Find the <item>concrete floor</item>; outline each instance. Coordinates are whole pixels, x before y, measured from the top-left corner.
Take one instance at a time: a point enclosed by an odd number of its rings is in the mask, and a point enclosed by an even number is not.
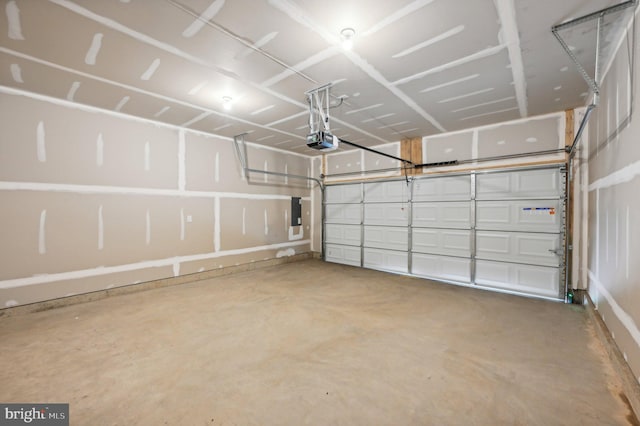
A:
[[[0,402],[69,402],[71,425],[249,425],[253,424],[474,425],[617,425],[634,423],[617,381],[582,307],[504,295],[310,260],[183,285],[125,295],[28,315],[0,318]]]

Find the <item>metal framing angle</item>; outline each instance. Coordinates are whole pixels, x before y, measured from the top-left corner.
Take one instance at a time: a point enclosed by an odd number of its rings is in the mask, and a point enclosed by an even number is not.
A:
[[[572,20],[553,26],[551,30],[553,34],[564,50],[576,66],[583,78],[597,97],[600,91],[599,82],[599,60],[598,60],[601,42],[602,32],[602,25],[603,19],[606,15],[617,12],[636,5],[638,0],[628,0],[628,1],[602,9]],[[559,31],[576,26],[595,19],[598,19],[598,24],[595,55],[596,55],[595,75],[592,79],[562,37],[560,36]]]
[[[324,185],[320,179],[308,176],[277,172],[250,168],[248,161],[248,156],[245,139],[246,133],[234,136],[233,140],[235,149],[242,168],[248,183],[250,180],[250,173],[256,173],[303,180],[312,181],[318,184],[321,190],[324,190]]]
[[[313,133],[321,131],[330,131],[330,89],[332,86],[332,82],[306,92],[305,92],[309,106],[309,123],[310,133]]]

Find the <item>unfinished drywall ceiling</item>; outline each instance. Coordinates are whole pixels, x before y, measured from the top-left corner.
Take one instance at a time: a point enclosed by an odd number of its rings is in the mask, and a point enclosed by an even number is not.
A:
[[[581,106],[588,88],[551,33],[550,26],[617,3],[611,0],[518,0],[402,0],[378,2],[374,8],[368,1],[220,0],[52,0],[48,1],[2,0],[4,15],[0,20],[0,84],[224,136],[248,132],[247,140],[288,150],[313,154],[303,143],[308,129],[305,91],[333,81],[333,95],[347,95],[344,104],[332,110],[332,128],[339,137],[366,145],[377,145],[411,137],[426,136]],[[354,48],[348,52],[340,47],[340,30],[347,27],[355,29]],[[596,39],[586,38],[580,48],[586,53]],[[231,97],[231,110],[224,109],[223,97]]]

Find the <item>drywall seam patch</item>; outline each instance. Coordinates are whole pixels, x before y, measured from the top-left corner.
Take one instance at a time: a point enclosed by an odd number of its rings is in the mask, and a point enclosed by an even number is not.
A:
[[[480,74],[474,74],[461,78],[453,80],[440,84],[436,85],[420,90],[420,93],[426,93],[446,87],[457,84],[474,79],[480,76],[478,75]]]
[[[285,163],[284,174],[285,172],[284,181],[285,185],[288,185],[288,165],[289,164]]]
[[[150,79],[156,71],[160,64],[160,59],[156,58],[150,65],[147,69],[141,76],[141,80],[146,81],[150,80]]]
[[[284,210],[284,227],[285,231],[288,231],[290,227],[289,224],[288,215],[288,211],[286,210]]]
[[[185,240],[185,221],[184,208],[181,208],[180,211],[180,240],[183,241]]]
[[[88,65],[96,65],[97,56],[100,50],[102,41],[103,35],[102,33],[96,33],[93,37],[91,44],[86,54],[85,59],[85,63]]]
[[[100,205],[98,211],[98,250],[103,250],[104,246],[104,224],[103,211],[103,207],[104,206]]]
[[[247,208],[243,207],[242,212],[242,235],[246,235],[246,209]]]
[[[209,5],[205,11],[188,26],[182,33],[183,37],[188,38],[192,37],[198,33],[207,23],[209,21],[221,10],[225,3],[225,0],[215,0]]]
[[[399,9],[382,20],[375,24],[363,33],[363,36],[368,36],[373,34],[389,25],[398,20],[416,11],[421,8],[426,6],[433,2],[433,0],[415,0]]]
[[[267,88],[287,78],[312,66],[328,60],[337,54],[340,50],[336,46],[331,46],[323,50],[286,69],[280,73],[260,83],[260,87]]]
[[[308,111],[302,111],[300,112],[292,115],[272,122],[266,124],[265,126],[270,127],[297,118],[301,116],[309,115]],[[229,126],[230,124],[229,125],[225,125],[225,126]],[[306,125],[303,127],[307,127]],[[215,129],[213,130],[217,130],[219,129]]]
[[[450,112],[455,113],[477,108],[491,105],[515,99],[514,95],[509,97],[507,97],[491,101],[489,101],[477,104],[464,107],[454,110]]]
[[[181,129],[178,134],[179,134],[178,153],[178,189],[181,191],[185,191],[186,187],[186,151],[185,132]]]
[[[215,162],[214,179],[216,183],[220,181],[220,153],[216,151]]]
[[[347,111],[346,113],[345,111],[345,115],[348,115],[360,112],[365,111],[383,106],[382,102],[377,104],[375,104],[360,108]]]
[[[471,158],[474,159],[478,159],[479,145],[479,133],[477,129],[472,131],[472,153]]]
[[[493,111],[485,113],[478,114],[461,118],[460,117],[459,121],[464,121],[476,118],[507,112],[518,110],[518,107],[512,107],[514,108],[510,108]]]
[[[637,161],[614,172],[605,177],[599,179],[589,185],[589,192],[594,190],[603,189],[629,182],[640,175],[640,161]]]
[[[149,209],[146,210],[145,227],[145,241],[146,245],[150,245],[151,239],[151,220],[150,213]]]
[[[215,128],[214,127],[214,131],[218,131],[228,127],[231,127],[232,125],[231,123],[228,123],[224,124]]]
[[[102,133],[99,133],[96,142],[96,163],[97,167],[101,167],[103,165],[104,161],[104,143]]]
[[[194,95],[198,93],[208,82],[209,81],[206,80],[202,81],[191,89],[189,90],[188,94],[190,95]]]
[[[599,280],[592,271],[589,271],[589,277],[596,286],[598,290],[598,294],[604,296],[614,314],[620,322],[629,333],[639,348],[640,346],[640,330],[631,316],[624,311],[609,292],[608,290]]]
[[[46,254],[46,220],[47,210],[45,209],[41,211],[39,225],[38,250],[39,254]]]
[[[498,12],[500,22],[502,25],[502,33],[503,39],[500,43],[506,44],[510,63],[519,111],[522,118],[528,116],[526,87],[526,83],[523,60],[521,51],[519,34],[515,9],[513,0],[496,0],[495,5]]]
[[[170,106],[166,106],[164,107],[154,114],[154,117],[159,117],[164,114],[164,113],[170,109]]]
[[[14,63],[10,65],[10,70],[13,80],[17,83],[24,83],[21,72],[21,68],[19,64]]]
[[[73,102],[74,100],[75,95],[80,86],[81,83],[77,81],[74,81],[71,86],[67,94],[66,99],[69,101]]]
[[[149,141],[146,141],[144,147],[144,170],[146,171],[150,171],[150,145]]]
[[[264,210],[264,234],[265,236],[268,235],[269,231],[268,222],[268,213],[266,207]]]
[[[249,114],[251,115],[257,115],[267,111],[275,107],[275,104],[270,104],[272,105],[269,105],[253,111]]]
[[[410,54],[414,52],[449,38],[460,33],[465,29],[465,25],[459,25],[445,32],[413,46],[406,49],[396,54],[392,55],[392,58],[399,58]]]
[[[181,124],[181,127],[187,127],[198,122],[211,115],[212,115],[212,112],[208,111],[206,111],[189,120],[188,121]]]
[[[6,5],[5,11],[6,13],[8,24],[8,37],[13,40],[24,40],[24,37],[22,33],[20,17],[20,11],[15,0],[10,0]]]
[[[172,264],[172,270],[174,277],[176,277],[180,275],[180,262],[177,261]]]
[[[489,87],[491,88],[487,88],[456,96],[440,100],[438,103],[446,103],[474,96],[480,94],[486,93],[495,90],[493,87]]]
[[[220,252],[221,234],[221,221],[220,214],[221,210],[220,205],[220,198],[215,196],[214,201],[214,243],[214,252],[216,253]]]
[[[391,85],[395,86],[408,83],[415,80],[420,79],[428,75],[440,72],[463,64],[494,55],[504,50],[507,46],[503,45],[499,45],[497,46],[493,46],[473,54],[435,67],[410,76],[405,77],[390,83]]]
[[[130,99],[130,97],[128,96],[124,96],[116,106],[115,109],[115,111],[120,112],[124,106]]]
[[[267,44],[277,36],[279,32],[275,31],[269,33],[262,37],[249,47],[244,50],[235,56],[235,59],[240,60],[244,59]]]
[[[229,250],[203,254],[182,256],[156,260],[114,266],[110,266],[60,273],[40,275],[24,278],[19,278],[0,281],[0,289],[6,289],[32,285],[91,277],[151,268],[172,266],[176,261],[180,263],[207,260],[228,256],[232,256],[257,252],[267,250],[272,250],[309,244],[309,239],[297,242],[286,242],[240,249]]]
[[[36,145],[37,149],[37,158],[39,162],[46,162],[46,150],[45,133],[44,122],[39,120],[37,127],[37,141]]]
[[[221,192],[189,191],[182,191],[174,189],[159,189],[128,187],[89,185],[61,184],[56,184],[32,182],[12,182],[0,181],[0,190],[51,192],[78,193],[79,194],[110,194],[133,195],[145,195],[175,197],[212,198],[217,197],[235,199],[268,200],[290,200],[290,196],[278,194],[259,194],[243,193]],[[302,200],[308,201],[310,197],[302,197]]]
[[[291,248],[287,248],[286,250],[281,250],[276,253],[276,258],[288,257],[293,256],[296,254],[295,249]]]

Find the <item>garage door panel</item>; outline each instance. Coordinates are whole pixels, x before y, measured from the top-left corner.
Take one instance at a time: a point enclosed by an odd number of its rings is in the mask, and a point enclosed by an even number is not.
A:
[[[368,183],[364,185],[364,198],[365,202],[407,202],[409,198],[410,188],[405,181],[391,181],[387,182],[382,182]]]
[[[436,178],[418,179],[414,181],[413,196],[413,201],[442,201],[469,200],[471,196],[471,179],[469,175],[461,175],[463,176],[440,177]]]
[[[408,205],[405,203],[370,203],[368,204],[364,204],[364,225],[400,226],[408,226]]]
[[[470,229],[471,225],[470,202],[442,202],[414,203],[412,207],[412,225],[415,227],[452,228]]]
[[[508,261],[512,262],[532,264],[546,266],[558,266],[560,258],[553,251],[560,248],[560,238],[558,234],[535,234],[508,232],[478,231],[476,235],[476,254],[477,258],[492,260]]]
[[[408,253],[406,252],[384,250],[372,248],[364,248],[364,258],[363,265],[368,268],[386,271],[404,273],[408,273]]]
[[[418,275],[431,278],[449,280],[470,283],[470,259],[416,253],[412,253],[412,274]]]
[[[387,249],[400,250],[404,251],[408,250],[408,233],[406,228],[383,227],[375,226],[365,226],[364,231],[364,247],[370,247]]]
[[[559,299],[563,272],[563,256],[555,254],[563,245],[564,173],[558,166],[553,169],[519,170],[418,177],[407,185],[406,181],[367,182],[327,187],[325,210],[325,236],[326,260],[388,272],[405,273],[432,279],[474,284],[478,286],[517,293]]]
[[[327,224],[325,227],[325,242],[330,243],[357,246],[361,246],[361,227],[357,225]]]
[[[330,262],[338,263],[355,266],[360,266],[361,262],[361,250],[359,247],[345,246],[333,244],[325,244],[325,259]]]
[[[469,257],[471,252],[471,232],[467,230],[439,229],[415,228],[412,234],[412,251],[415,252],[430,254],[444,254],[454,256]]]
[[[559,197],[561,193],[560,182],[560,173],[558,169],[545,169],[543,170],[531,170],[507,172],[480,174],[477,175],[476,188],[477,199],[497,199],[520,198],[547,198]]]
[[[325,190],[325,203],[360,203],[362,200],[362,184],[355,184],[353,185],[343,185],[327,186]]]
[[[326,223],[347,224],[361,224],[361,204],[329,204],[325,206],[326,216]]]
[[[532,200],[504,201],[478,201],[476,205],[476,229],[489,230],[523,231],[530,232],[560,232],[560,226],[561,215],[560,206],[560,200]]]
[[[560,272],[559,268],[526,265],[511,263],[497,262],[478,260],[476,263],[476,284],[542,296],[558,298],[560,293],[559,280]]]

